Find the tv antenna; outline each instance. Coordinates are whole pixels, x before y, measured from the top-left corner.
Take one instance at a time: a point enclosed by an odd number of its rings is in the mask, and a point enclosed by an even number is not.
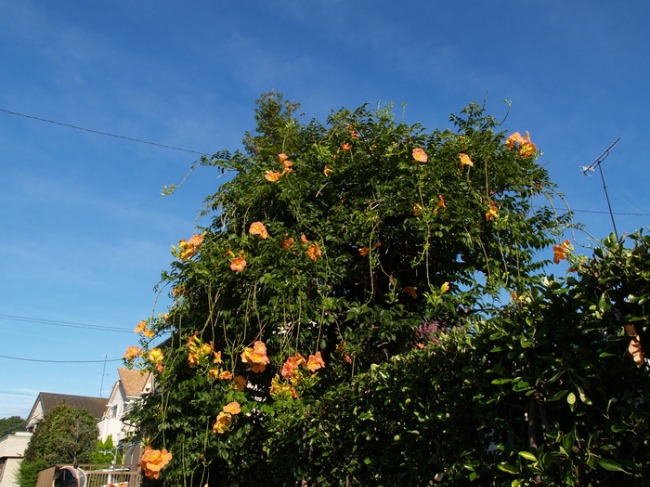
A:
[[[602,183],[605,196],[607,203],[610,216],[613,225],[614,233],[618,241],[618,234],[612,209],[608,193],[604,175],[602,168],[602,162],[609,154],[611,150],[621,139],[619,136],[615,141],[611,143],[609,147],[592,163],[588,166],[582,166],[582,170],[585,175],[589,172],[594,171],[595,167],[598,167],[601,178]]]
[[[106,372],[105,374],[106,369],[107,355],[105,354],[104,362],[100,387],[99,396],[100,398],[103,397],[102,394],[103,385],[104,381],[104,377],[106,376]]]

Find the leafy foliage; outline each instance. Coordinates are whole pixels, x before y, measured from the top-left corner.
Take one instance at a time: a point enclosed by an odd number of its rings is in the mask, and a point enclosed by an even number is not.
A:
[[[0,418],[0,438],[11,433],[18,431],[25,431],[25,420],[17,416],[13,416],[6,418]]]
[[[87,410],[78,408],[64,404],[60,404],[50,411],[39,424],[31,439],[25,454],[26,460],[30,461],[38,459],[42,459],[52,465],[59,463],[80,463],[89,461],[98,435],[96,420]]]
[[[19,474],[20,483],[21,487],[33,486],[40,470],[59,464],[75,464],[89,462],[99,433],[96,420],[87,410],[74,407],[61,403],[49,412],[39,424],[31,439],[25,452],[25,458],[21,464]]]
[[[123,456],[122,451],[116,448],[111,435],[109,435],[103,442],[100,438],[96,440],[94,449],[91,455],[91,463],[96,464],[109,464],[113,463],[118,464],[122,463],[122,458]]]
[[[128,361],[153,371],[157,387],[133,413],[147,444],[173,452],[171,464],[150,471],[169,485],[250,485],[262,478],[274,485],[427,485],[442,480],[447,485],[529,485],[592,485],[604,481],[640,482],[647,469],[647,416],[638,405],[644,404],[647,379],[625,358],[620,320],[646,323],[647,274],[636,272],[649,264],[646,240],[639,236],[633,250],[610,238],[591,260],[572,258],[576,273],[563,280],[541,275],[549,261],[538,257],[555,243],[568,218],[539,203],[555,191],[528,135],[500,133],[498,122],[473,103],[452,119],[455,129],[427,133],[422,126],[396,122],[391,107],[334,111],[325,122],[302,123],[295,115],[299,107],[273,92],[259,99],[255,131],[246,134],[243,152],[221,152],[198,162],[233,174],[206,202],[212,225],[172,249],[177,259],[162,278],[175,302],[166,316],[152,317],[139,327],[143,347],[129,353]],[[555,259],[570,257],[570,245],[555,245]],[[169,339],[152,349],[152,335],[166,333]],[[510,293],[510,303],[499,304]]]
[[[431,480],[444,480],[444,485],[546,485],[567,486],[590,485],[645,485],[650,470],[648,409],[650,379],[625,356],[628,340],[622,333],[622,323],[637,323],[643,337],[647,331],[647,298],[650,287],[650,238],[639,234],[630,236],[631,248],[609,237],[590,259],[574,258],[572,275],[563,280],[542,278],[495,315],[440,335],[423,350],[410,351],[355,377],[352,387],[347,385],[320,399],[316,413],[303,416],[300,427],[304,441],[312,446],[309,472],[303,475],[316,485],[337,485],[349,481],[354,485],[428,485]]]
[[[50,467],[49,463],[41,459],[33,460],[34,461],[23,460],[20,465],[18,472],[16,476],[16,481],[20,487],[32,487],[37,485],[38,476],[40,471],[44,470]]]

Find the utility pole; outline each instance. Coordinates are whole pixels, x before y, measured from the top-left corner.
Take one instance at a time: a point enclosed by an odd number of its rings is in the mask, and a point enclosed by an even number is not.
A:
[[[609,155],[610,151],[621,139],[619,136],[593,163],[588,166],[583,166],[582,169],[585,175],[589,172],[593,171],[596,166],[598,167],[600,174],[604,192],[606,199],[611,220],[613,225],[614,233],[618,241],[618,234],[612,209],[608,193],[604,175],[602,168],[602,161]]]

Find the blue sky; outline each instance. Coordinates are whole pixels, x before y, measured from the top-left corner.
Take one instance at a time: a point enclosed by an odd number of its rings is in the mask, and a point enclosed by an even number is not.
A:
[[[157,300],[153,288],[171,260],[170,246],[192,235],[203,200],[221,184],[216,171],[197,171],[173,197],[160,197],[162,186],[180,181],[197,155],[69,128],[13,114],[6,111],[199,152],[237,149],[244,132],[253,128],[254,99],[273,89],[300,103],[306,116],[324,119],[332,109],[389,102],[406,103],[405,122],[422,122],[429,130],[449,127],[448,116],[472,101],[486,102],[489,111],[500,118],[508,111],[504,99],[513,101],[504,129],[529,132],[543,153],[542,160],[586,231],[567,236],[582,246],[613,231],[599,175],[584,176],[579,168],[593,162],[614,139],[623,137],[603,164],[619,234],[650,226],[650,205],[646,194],[650,173],[647,153],[650,63],[648,58],[650,5],[647,1],[561,0],[502,1],[274,0],[242,2],[117,0],[69,1],[1,0],[0,9],[0,118],[0,253],[0,417],[27,415],[39,391],[108,397],[125,347],[135,343],[134,325],[151,314],[166,311],[166,297]],[[55,360],[83,360],[84,364],[63,364]]]

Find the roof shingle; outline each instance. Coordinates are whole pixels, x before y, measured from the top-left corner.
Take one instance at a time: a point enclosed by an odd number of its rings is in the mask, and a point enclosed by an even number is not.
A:
[[[127,397],[138,397],[142,396],[145,387],[150,377],[150,372],[147,372],[134,369],[118,368],[118,373],[122,386]]]

